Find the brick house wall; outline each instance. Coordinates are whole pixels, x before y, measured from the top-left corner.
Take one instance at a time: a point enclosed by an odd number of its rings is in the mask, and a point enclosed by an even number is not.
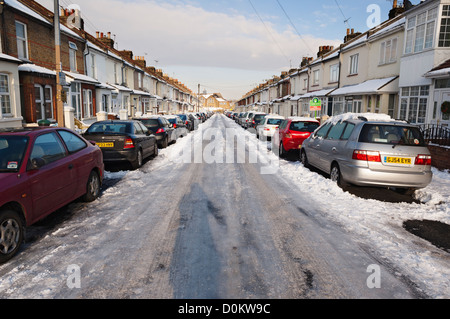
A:
[[[2,26],[2,48],[3,52],[14,57],[19,58],[18,53],[16,33],[16,21],[26,24],[28,60],[21,60],[25,63],[30,63],[52,70],[56,70],[55,39],[53,24],[50,21],[47,23],[6,5],[3,8],[3,13],[0,17],[0,26]],[[35,123],[39,120],[37,115],[38,113],[36,106],[35,85],[47,85],[52,87],[53,112],[53,118],[57,120],[56,95],[56,77],[36,73],[20,72],[22,115],[26,123]],[[69,41],[75,43],[77,47],[76,56],[77,72],[81,74],[85,74],[85,66],[83,53],[85,46],[84,40],[61,32],[61,59],[63,71],[70,71]]]

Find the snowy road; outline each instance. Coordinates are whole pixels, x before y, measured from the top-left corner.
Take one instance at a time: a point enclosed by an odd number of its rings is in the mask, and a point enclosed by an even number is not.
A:
[[[107,172],[106,189],[98,200],[91,204],[74,203],[29,230],[29,241],[15,258],[0,268],[0,298],[297,298],[450,298],[450,254],[411,234],[402,228],[402,223],[409,219],[430,219],[450,223],[450,174],[437,172],[431,185],[417,194],[423,203],[387,203],[371,199],[363,199],[343,191],[326,178],[305,168],[298,162],[281,161],[267,149],[266,145],[222,115],[215,115],[198,130],[162,151],[159,157],[136,171]],[[231,131],[248,138],[242,142],[225,138]],[[261,174],[268,168],[276,168],[273,174]],[[224,149],[237,151],[228,157],[228,153]]]

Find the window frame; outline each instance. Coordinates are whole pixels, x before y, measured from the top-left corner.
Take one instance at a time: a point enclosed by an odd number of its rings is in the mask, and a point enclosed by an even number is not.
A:
[[[19,59],[23,59],[27,60],[29,59],[28,40],[28,35],[27,24],[17,20],[15,20],[16,33],[16,37],[17,53]],[[17,26],[18,24],[22,26],[23,26],[24,32],[24,38],[19,37],[17,31]],[[25,55],[26,56],[21,56],[21,54],[19,52],[19,41],[22,41],[23,43],[23,47]]]
[[[357,54],[352,55],[349,57],[350,61],[349,66],[349,75],[356,75],[358,74],[359,62],[359,53],[355,53]]]
[[[0,119],[6,116],[12,116],[11,97],[11,91],[10,86],[11,88],[10,81],[10,75],[6,73],[0,73],[0,76],[4,76],[6,77],[5,82],[6,80],[7,92],[0,92]],[[9,105],[9,112],[4,112],[3,108],[4,98],[5,96],[8,97],[7,101]],[[6,105],[5,107],[5,111],[7,111]]]
[[[70,71],[73,72],[77,72],[77,53],[78,49],[76,44],[73,42],[70,41],[68,42],[69,46],[69,63]]]

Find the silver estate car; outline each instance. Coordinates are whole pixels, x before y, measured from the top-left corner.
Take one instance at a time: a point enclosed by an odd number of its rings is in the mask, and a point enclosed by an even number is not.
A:
[[[423,137],[418,127],[402,121],[385,121],[369,120],[363,117],[358,117],[336,121],[332,118],[319,127],[303,144],[300,155],[302,163],[306,166],[310,165],[330,175],[331,179],[340,185],[351,184],[362,186],[370,186],[394,188],[405,193],[411,193],[417,189],[426,187],[432,181],[431,162],[431,156]]]

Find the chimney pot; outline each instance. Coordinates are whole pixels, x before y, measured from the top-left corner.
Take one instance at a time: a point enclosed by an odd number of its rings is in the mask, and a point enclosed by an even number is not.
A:
[[[99,31],[96,31],[96,37],[98,40],[99,36]]]
[[[111,32],[108,32],[107,35],[108,39],[111,39]]]

